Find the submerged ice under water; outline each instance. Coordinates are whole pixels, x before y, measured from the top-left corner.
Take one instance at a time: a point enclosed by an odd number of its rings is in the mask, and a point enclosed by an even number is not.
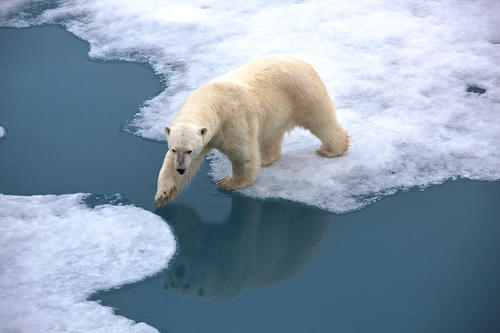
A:
[[[60,332],[64,331],[79,332],[157,332],[143,323],[135,323],[131,320],[114,315],[112,309],[103,307],[96,302],[87,301],[88,296],[97,290],[110,288],[139,280],[164,268],[175,251],[175,240],[168,225],[157,215],[134,206],[104,204],[91,208],[83,202],[88,196],[83,194],[30,196],[10,196],[0,194],[0,218],[2,230],[0,234],[0,257],[2,261],[0,285],[0,331],[5,332]]]
[[[147,61],[166,81],[167,87],[161,94],[148,101],[127,127],[133,133],[150,139],[164,140],[163,126],[170,121],[187,95],[202,84],[259,56],[271,53],[289,53],[310,62],[324,80],[336,105],[339,119],[352,137],[351,148],[343,157],[332,159],[319,158],[313,154],[319,143],[309,132],[297,130],[286,136],[281,160],[260,172],[256,184],[241,191],[251,196],[284,198],[317,206],[336,212],[344,212],[358,208],[398,189],[418,186],[422,187],[456,177],[489,180],[500,179],[500,90],[500,36],[494,24],[500,17],[500,3],[496,1],[452,1],[426,2],[407,0],[389,2],[381,0],[363,1],[252,1],[238,2],[216,1],[140,1],[59,1],[51,8],[41,11],[39,1],[18,0],[0,8],[0,25],[19,26],[47,23],[59,23],[91,44],[90,57]],[[216,179],[230,172],[230,164],[224,156],[216,152],[211,156],[212,176]],[[469,90],[470,85],[483,89],[481,94]],[[33,6],[39,15],[28,15]]]

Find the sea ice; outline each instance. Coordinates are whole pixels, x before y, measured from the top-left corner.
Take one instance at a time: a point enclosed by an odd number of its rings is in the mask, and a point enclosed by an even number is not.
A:
[[[186,96],[202,84],[259,56],[271,53],[289,53],[310,62],[323,78],[336,105],[339,119],[352,137],[352,146],[346,155],[335,159],[320,158],[313,154],[319,143],[309,132],[297,130],[286,137],[282,159],[260,172],[256,184],[241,191],[252,196],[283,198],[321,207],[334,212],[345,212],[362,207],[382,196],[409,187],[423,187],[459,177],[482,180],[500,179],[500,35],[497,22],[500,18],[500,2],[495,0],[472,1],[458,0],[429,1],[407,0],[387,1],[383,0],[237,1],[213,1],[191,0],[183,1],[61,0],[56,7],[34,15],[27,15],[27,5],[20,7],[11,6],[1,15],[0,24],[14,26],[48,23],[61,23],[72,33],[90,42],[90,57],[146,61],[165,79],[166,87],[162,93],[147,101],[128,126],[133,133],[151,139],[164,140],[163,126],[171,120]],[[216,179],[229,172],[228,161],[218,153],[211,156],[212,176]],[[479,94],[469,90],[471,86],[480,87],[485,93]]]
[[[126,283],[134,282],[165,268],[175,250],[175,240],[167,224],[157,215],[130,205],[102,205],[91,208],[82,203],[85,194],[29,196],[0,195],[0,332],[157,332],[154,328],[142,323],[136,323],[126,318],[114,315],[112,310],[87,299],[89,295],[98,290],[113,288]]]

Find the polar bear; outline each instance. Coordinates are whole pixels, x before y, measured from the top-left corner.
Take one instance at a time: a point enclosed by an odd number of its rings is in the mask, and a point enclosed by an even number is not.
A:
[[[193,177],[205,155],[214,148],[226,155],[232,163],[232,173],[219,180],[216,185],[225,190],[238,189],[252,184],[262,166],[268,166],[280,157],[284,134],[296,126],[303,127],[319,138],[322,144],[316,152],[321,156],[330,158],[342,155],[348,148],[349,136],[337,121],[333,105],[326,88],[316,71],[308,63],[287,55],[270,55],[259,58],[236,70],[221,76],[203,85],[187,97],[171,124],[165,127],[169,149],[166,155],[158,177],[157,193],[154,199],[157,205],[162,206],[169,200],[175,198],[184,185]]]

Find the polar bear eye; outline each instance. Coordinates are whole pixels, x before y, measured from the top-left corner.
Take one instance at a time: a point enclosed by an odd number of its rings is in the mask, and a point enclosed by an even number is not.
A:
[[[173,151],[171,152],[176,153],[176,150],[174,149],[171,150]]]
[[[187,150],[186,152],[189,154],[193,153],[192,152],[192,150]]]

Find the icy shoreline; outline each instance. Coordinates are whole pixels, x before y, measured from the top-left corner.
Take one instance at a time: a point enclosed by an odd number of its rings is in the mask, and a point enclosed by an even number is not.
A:
[[[149,139],[164,140],[163,126],[169,122],[186,96],[200,85],[261,55],[272,53],[289,53],[310,62],[323,78],[336,105],[339,120],[352,137],[352,147],[345,156],[335,159],[320,159],[313,154],[319,142],[307,132],[295,131],[286,137],[281,161],[262,170],[255,185],[242,191],[251,196],[281,198],[309,204],[340,213],[359,208],[399,189],[426,186],[461,177],[477,180],[495,180],[500,178],[500,128],[500,94],[497,88],[500,83],[499,36],[494,24],[500,15],[500,3],[493,1],[468,2],[454,1],[430,2],[398,1],[389,5],[384,1],[339,1],[334,6],[328,1],[315,0],[299,3],[254,1],[241,3],[187,1],[181,5],[171,1],[146,1],[141,3],[114,1],[61,1],[58,7],[44,10],[39,8],[36,15],[29,14],[30,2],[22,0],[0,8],[0,25],[17,26],[50,23],[61,23],[72,33],[90,43],[90,56],[101,59],[118,59],[149,62],[166,83],[167,89],[147,102],[127,127],[132,133]],[[230,171],[228,162],[215,153],[212,157],[212,173],[214,180]],[[478,86],[485,91],[480,95],[469,90],[469,86]]]

